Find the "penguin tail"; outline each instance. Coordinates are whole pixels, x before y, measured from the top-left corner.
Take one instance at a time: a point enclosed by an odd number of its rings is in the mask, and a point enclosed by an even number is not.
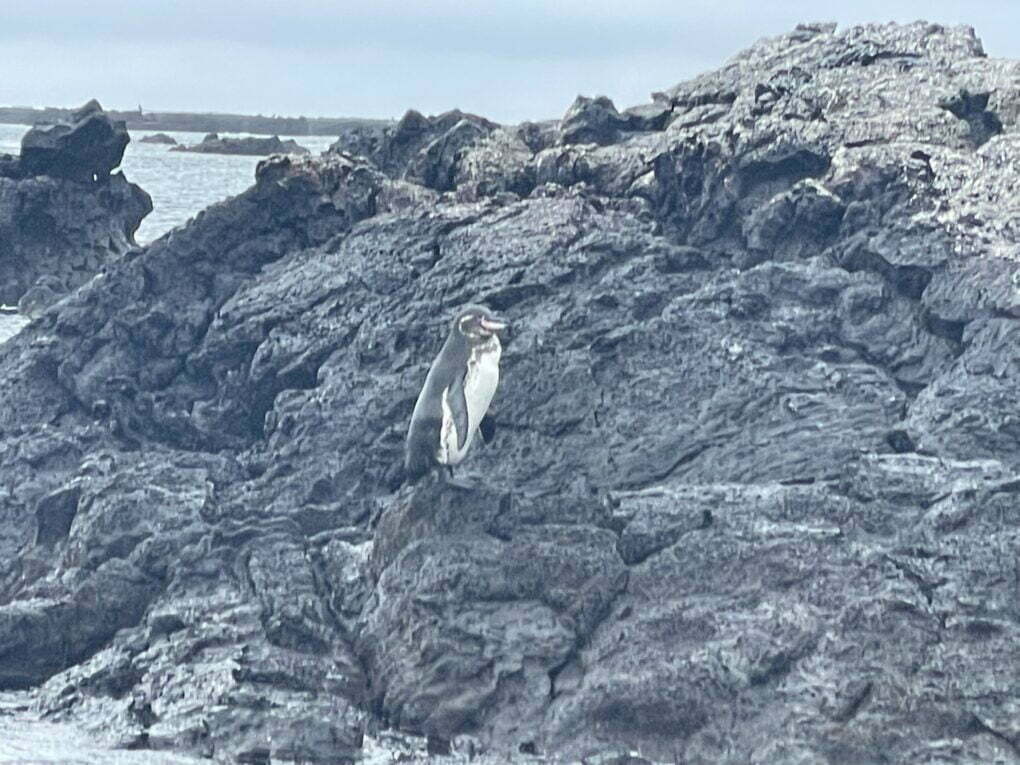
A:
[[[418,458],[409,453],[405,457],[403,475],[403,484],[408,485],[417,483],[422,478],[430,472],[431,466],[427,460]]]
[[[404,484],[413,484],[429,473],[436,464],[435,454],[439,439],[439,420],[434,418],[428,418],[418,421],[413,421],[407,438],[404,463]]]
[[[490,444],[495,436],[496,430],[496,426],[494,418],[491,414],[486,414],[480,422],[478,430],[485,444]]]

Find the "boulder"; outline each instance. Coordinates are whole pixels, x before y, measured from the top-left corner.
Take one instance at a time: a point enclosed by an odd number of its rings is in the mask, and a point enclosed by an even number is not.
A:
[[[26,175],[42,175],[79,181],[106,183],[112,170],[119,165],[130,138],[123,121],[111,121],[97,101],[93,99],[73,113],[70,122],[34,126],[22,139],[20,158],[21,168]]]
[[[593,143],[603,145],[615,143],[618,139],[620,130],[629,126],[629,122],[618,113],[612,101],[603,95],[593,99],[579,95],[561,120],[559,128],[561,144]]]
[[[127,181],[122,172],[110,174],[110,170],[118,165],[129,137],[122,123],[110,121],[96,101],[90,101],[69,123],[35,126],[24,136],[21,156],[0,158],[0,304],[16,304],[33,285],[38,287],[26,304],[31,314],[37,313],[60,296],[95,276],[104,266],[135,248],[134,234],[144,216],[152,210],[151,198],[138,186]]]

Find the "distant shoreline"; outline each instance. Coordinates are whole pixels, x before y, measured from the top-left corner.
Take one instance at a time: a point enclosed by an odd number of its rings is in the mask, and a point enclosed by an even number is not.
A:
[[[287,117],[209,113],[123,111],[111,110],[106,112],[113,120],[123,120],[129,130],[186,131],[205,133],[216,132],[229,132],[274,135],[335,135],[352,128],[368,126],[378,127],[394,124],[393,120],[358,118]],[[66,121],[75,109],[48,107],[40,109],[27,107],[0,107],[0,124],[18,124],[31,125],[41,122]]]

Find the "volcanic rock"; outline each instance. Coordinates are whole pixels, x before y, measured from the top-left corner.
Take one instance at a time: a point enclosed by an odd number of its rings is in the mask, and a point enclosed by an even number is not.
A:
[[[606,142],[564,143],[558,124],[506,128],[410,115],[365,158],[335,150],[317,158],[275,157],[259,164],[255,186],[131,257],[119,259],[0,348],[0,680],[7,687],[39,686],[40,711],[85,725],[124,747],[185,750],[221,761],[356,760],[369,732],[424,737],[429,751],[566,760],[729,762],[1015,761],[1020,734],[1020,618],[1015,500],[1020,487],[1018,235],[1011,209],[1017,179],[1020,64],[988,59],[970,28],[916,25],[804,26],[738,54],[726,67],[657,94],[641,128],[601,135]],[[451,314],[466,302],[484,302],[513,320],[494,404],[495,438],[459,468],[461,486],[402,482],[400,463],[408,416]]]
[[[33,300],[31,305],[40,308],[96,275],[102,267],[135,247],[134,234],[142,220],[152,209],[151,199],[142,189],[126,180],[121,172],[110,175],[110,170],[118,165],[129,137],[122,123],[110,121],[95,100],[77,112],[72,123],[35,126],[24,136],[21,157],[0,158],[0,304],[14,304],[41,278],[48,280],[45,289],[54,292],[43,300]]]
[[[112,170],[120,164],[125,149],[130,139],[123,121],[111,121],[94,98],[72,115],[71,122],[35,126],[26,133],[22,140],[19,164],[26,175],[42,175],[85,182],[106,182]]]
[[[608,144],[615,143],[619,138],[620,130],[628,126],[628,122],[618,113],[613,102],[603,95],[593,99],[582,96],[578,96],[561,121],[559,129],[561,143],[566,144],[585,143]]]
[[[366,157],[391,178],[411,181],[438,191],[448,191],[454,188],[459,163],[466,150],[497,129],[498,125],[478,116],[454,110],[435,116],[426,117],[415,110],[409,110],[395,126],[385,128],[381,134],[360,132],[342,136],[329,149],[335,152],[359,154]]]

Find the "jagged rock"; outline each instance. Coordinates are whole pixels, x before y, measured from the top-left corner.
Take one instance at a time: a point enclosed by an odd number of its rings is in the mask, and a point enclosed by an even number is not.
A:
[[[221,137],[216,133],[208,133],[200,143],[191,146],[177,145],[171,147],[171,151],[262,156],[277,154],[306,155],[310,153],[308,149],[299,145],[295,140],[289,139],[282,141],[276,136],[265,138],[247,136],[241,137],[225,136]]]
[[[520,131],[502,128],[491,133],[488,137],[478,141],[476,146],[461,155],[455,167],[451,187],[456,188],[458,199],[470,202],[477,201],[503,193],[510,193],[525,197],[535,186],[535,174],[530,164],[532,153],[528,145],[522,140]]]
[[[224,760],[357,758],[365,726],[424,736],[426,751],[581,761],[756,761],[1011,761],[1020,732],[1019,657],[1015,501],[1020,481],[1017,260],[1015,63],[987,60],[971,30],[920,24],[853,27],[807,26],[750,48],[722,69],[658,94],[642,128],[619,127],[613,143],[559,144],[555,124],[492,129],[463,115],[407,116],[362,159],[336,150],[316,159],[277,157],[260,164],[254,187],[131,257],[61,301],[0,348],[0,677],[10,686],[40,683],[40,708],[102,731],[125,746],[177,749]],[[400,485],[406,419],[453,309],[479,300],[513,319],[493,411],[497,435],[458,469],[462,486]]]
[[[20,165],[25,175],[42,175],[85,182],[105,182],[113,169],[119,166],[125,149],[130,139],[123,121],[111,121],[94,98],[73,114],[71,122],[35,126],[24,135],[21,146]]]
[[[6,154],[0,154],[0,178],[22,179],[25,174],[21,166],[19,157]]]
[[[496,130],[499,126],[481,117],[454,110],[435,116],[427,117],[414,110],[409,110],[395,126],[386,128],[381,135],[356,133],[352,136],[344,135],[329,148],[334,152],[360,154],[366,157],[391,178],[411,181],[438,191],[452,190],[454,177],[458,174],[458,164],[466,149]]]
[[[15,304],[43,276],[49,282],[45,285],[53,294],[36,294],[28,303],[33,312],[41,309],[56,297],[91,279],[107,264],[135,247],[134,234],[143,218],[153,209],[150,197],[143,190],[126,180],[122,173],[108,174],[118,165],[129,137],[122,123],[112,123],[94,100],[75,114],[74,123],[36,126],[24,136],[21,157],[0,161],[0,304]]]
[[[600,96],[593,99],[579,95],[559,123],[560,143],[564,144],[593,143],[603,145],[615,143],[619,137],[619,132],[628,126],[629,122],[618,113],[613,103],[608,97]]]
[[[623,113],[627,122],[627,129],[634,131],[662,131],[668,124],[673,111],[669,105],[658,102],[626,108]]]

